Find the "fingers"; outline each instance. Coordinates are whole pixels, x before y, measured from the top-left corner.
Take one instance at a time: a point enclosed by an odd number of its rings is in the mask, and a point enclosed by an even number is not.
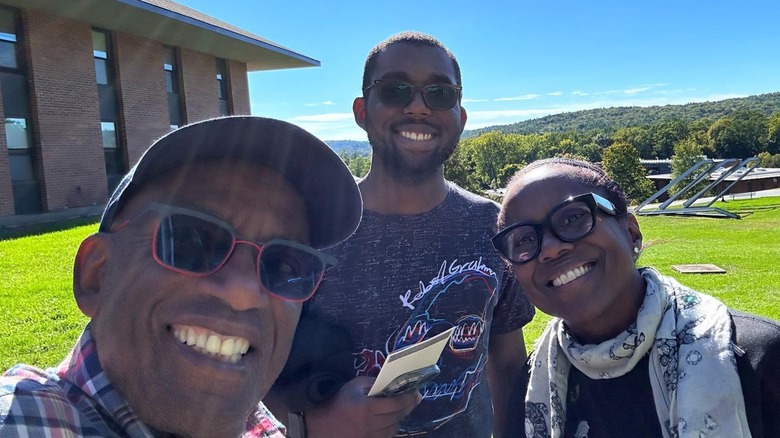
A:
[[[371,417],[377,428],[384,433],[389,433],[391,437],[397,432],[400,422],[413,411],[416,406],[421,402],[422,398],[418,390],[394,396],[377,398],[369,397],[367,403],[374,404],[369,409],[372,413]]]
[[[324,436],[355,437],[393,437],[398,430],[400,422],[421,402],[422,398],[419,392],[414,391],[389,397],[368,397],[367,394],[375,379],[364,377],[357,377],[346,383],[331,400],[324,405],[307,413],[307,428],[312,438],[318,438]]]
[[[380,397],[367,397],[367,403],[372,404],[371,411],[376,415],[391,415],[404,417],[410,413],[421,402],[422,397],[418,391],[412,391],[392,396]]]

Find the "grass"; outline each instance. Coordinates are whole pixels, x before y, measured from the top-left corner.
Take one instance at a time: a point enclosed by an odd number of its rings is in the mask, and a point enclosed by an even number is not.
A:
[[[640,259],[640,265],[656,267],[662,273],[672,275],[685,285],[717,297],[731,307],[780,320],[780,233],[776,230],[780,224],[780,197],[714,203],[714,206],[743,215],[741,220],[671,216],[646,216],[638,218],[644,237],[645,248]],[[79,244],[86,236],[96,231],[97,225],[92,224],[39,235],[0,241],[0,270],[3,274],[0,296],[0,372],[17,363],[22,362],[44,367],[56,365],[72,346],[87,320],[76,307],[72,294],[72,269],[74,257]],[[681,274],[672,270],[673,264],[713,263],[727,270],[727,274]],[[529,347],[540,334],[549,317],[539,312],[524,332]]]
[[[72,276],[73,262],[79,243],[88,235],[97,230],[97,224],[93,224],[45,234],[0,241],[0,272],[4,273],[0,291],[0,353],[0,372],[19,361],[40,366],[52,366],[57,364],[72,346],[87,321],[76,306],[72,292]]]

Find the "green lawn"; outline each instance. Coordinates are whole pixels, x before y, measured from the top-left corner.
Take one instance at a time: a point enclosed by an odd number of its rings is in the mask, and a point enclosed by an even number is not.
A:
[[[98,225],[94,224],[36,236],[0,241],[0,268],[3,278],[0,289],[0,370],[4,370],[14,363],[22,362],[43,366],[56,365],[72,346],[87,320],[80,312],[75,303],[72,292],[72,276],[73,262],[79,243],[88,235],[97,230]]]
[[[742,220],[664,216],[639,217],[644,236],[645,248],[639,264],[655,266],[663,273],[673,275],[684,284],[717,297],[730,306],[776,319],[780,318],[780,198],[762,198],[752,200],[717,203],[713,205],[743,215]],[[0,271],[2,275],[0,292],[0,372],[19,361],[45,367],[55,365],[71,347],[87,320],[79,311],[74,302],[71,289],[73,259],[80,241],[98,228],[93,224],[36,236],[0,241]],[[713,263],[727,270],[727,274],[678,274],[671,269],[673,264]],[[538,337],[549,317],[539,313],[526,330],[526,340],[529,345]]]

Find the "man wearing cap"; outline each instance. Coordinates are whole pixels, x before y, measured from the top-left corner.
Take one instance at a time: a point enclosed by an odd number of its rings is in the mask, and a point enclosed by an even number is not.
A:
[[[313,295],[324,272],[335,260],[315,249],[338,243],[353,232],[361,216],[360,194],[347,168],[326,145],[301,129],[282,121],[253,117],[229,117],[197,123],[172,132],[154,143],[125,177],[108,202],[97,233],[82,241],[75,260],[73,290],[78,307],[90,320],[70,354],[56,367],[46,371],[22,364],[11,368],[0,380],[0,436],[198,436],[229,437],[243,436],[282,437],[285,431],[259,401],[273,383],[286,360],[303,302]],[[417,399],[413,399],[405,409],[411,410]]]

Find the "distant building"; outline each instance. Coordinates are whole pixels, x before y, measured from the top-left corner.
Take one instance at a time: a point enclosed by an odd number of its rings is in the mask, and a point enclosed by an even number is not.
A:
[[[648,175],[662,174],[671,172],[671,159],[641,159],[640,163],[646,170]]]
[[[780,188],[780,168],[766,168],[756,167],[748,173],[730,189],[728,193],[734,194],[739,193],[747,193],[765,190]],[[713,192],[718,193],[722,191],[737,180],[745,171],[742,168],[727,176],[714,187]],[[652,180],[655,186],[655,190],[659,190],[667,185],[672,179],[672,175],[669,173],[665,174],[649,175],[647,178]],[[720,177],[722,173],[714,172],[709,177],[710,182],[714,181]],[[667,194],[659,198],[659,201],[663,201],[669,198]]]
[[[0,107],[4,120],[4,129],[0,129],[0,218],[59,211],[104,203],[118,181],[151,142],[175,127],[220,115],[250,114],[248,72],[318,66],[318,61],[169,0],[0,0]]]

